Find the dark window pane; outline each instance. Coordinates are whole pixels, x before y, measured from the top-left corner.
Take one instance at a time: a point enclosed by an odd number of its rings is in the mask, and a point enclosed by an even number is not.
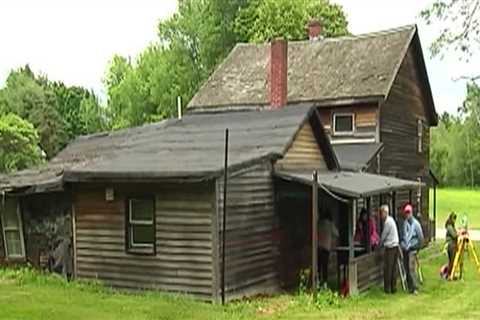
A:
[[[131,220],[134,221],[153,221],[154,209],[154,202],[153,200],[141,199],[132,199],[131,201],[130,199],[131,216]]]
[[[145,244],[150,244],[154,243],[154,226],[134,225],[131,228],[133,241],[132,245]]]
[[[353,130],[353,116],[349,115],[339,115],[335,116],[335,131],[338,132],[352,132]]]

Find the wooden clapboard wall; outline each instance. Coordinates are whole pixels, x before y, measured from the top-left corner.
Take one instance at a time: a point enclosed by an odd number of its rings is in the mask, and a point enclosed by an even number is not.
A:
[[[391,89],[391,93],[385,103],[381,107],[381,130],[380,135],[384,148],[381,154],[381,173],[411,180],[421,178],[424,182],[428,179],[430,132],[426,114],[426,98],[423,84],[419,76],[419,72],[414,52],[415,48],[414,42],[409,49]],[[416,203],[417,191],[413,192],[412,199],[415,206],[420,209],[423,217],[428,217],[428,188],[423,188],[422,193],[421,205]],[[423,151],[418,153],[418,132],[417,128],[419,119],[423,120],[424,125],[423,134]]]
[[[323,156],[315,137],[311,126],[309,122],[306,122],[298,132],[288,150],[283,158],[277,161],[275,165],[276,169],[288,169],[292,170],[301,169],[311,169],[328,170]]]
[[[274,239],[277,223],[274,212],[274,196],[272,170],[270,163],[260,164],[236,173],[227,181],[227,216],[226,239],[226,299],[230,300],[261,293],[270,293],[278,290],[278,271],[277,262],[279,253],[277,244]],[[221,249],[223,209],[223,178],[217,179],[218,235],[218,277],[216,281],[217,285],[217,299],[220,299],[221,287]]]
[[[377,286],[381,284],[383,280],[383,250],[378,249],[371,253],[363,255],[354,259],[357,264],[357,281],[358,289],[361,293],[372,287]]]
[[[322,123],[326,132],[330,137],[332,144],[346,142],[350,143],[376,142],[377,138],[378,110],[378,106],[375,104],[357,104],[359,105],[348,106],[326,107],[321,107],[318,109]],[[354,133],[349,135],[333,135],[333,119],[335,113],[339,114],[350,113],[354,114],[354,122],[355,124]]]
[[[142,288],[185,293],[207,300],[212,300],[212,218],[215,206],[214,182],[206,184],[152,185],[114,185],[114,201],[108,203],[105,199],[105,186],[97,185],[82,186],[75,191],[75,226],[77,267],[77,277],[88,279],[98,279],[108,285],[116,287],[138,289]],[[155,194],[156,218],[156,255],[142,255],[126,253],[125,238],[126,199],[133,194]]]

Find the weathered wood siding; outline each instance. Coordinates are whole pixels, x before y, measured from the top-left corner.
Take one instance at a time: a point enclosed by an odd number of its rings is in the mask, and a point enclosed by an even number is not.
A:
[[[380,115],[381,120],[380,129],[380,138],[384,145],[384,149],[381,154],[381,173],[416,181],[420,177],[425,183],[428,177],[430,142],[429,128],[425,110],[426,100],[424,88],[419,76],[412,46],[399,70],[398,74],[393,84],[391,92],[385,103],[381,106]],[[417,124],[418,119],[423,120],[425,126],[423,133],[423,152],[419,153],[418,148]],[[422,217],[428,217],[428,188],[424,187],[422,191],[421,209]],[[412,202],[418,207],[417,198],[417,192],[413,192]],[[428,220],[422,218],[422,224]]]
[[[0,218],[0,264],[4,263],[5,259],[5,252],[3,236],[3,227]]]
[[[214,182],[205,184],[159,185],[114,185],[115,200],[111,202],[105,201],[105,186],[93,185],[79,187],[75,192],[75,211],[77,274],[79,278],[98,279],[110,286],[137,289],[142,288],[187,293],[208,300],[212,300],[212,218],[215,206],[214,199]],[[127,198],[133,195],[144,195],[146,194],[155,195],[156,219],[156,255],[139,255],[126,252],[126,231],[125,223]]]
[[[230,177],[227,183],[227,215],[226,238],[226,296],[228,300],[239,298],[253,294],[268,293],[278,290],[278,245],[275,239],[275,231],[277,227],[277,223],[274,212],[274,194],[271,164],[267,163],[262,165],[257,165],[237,173]],[[223,179],[219,178],[217,183],[218,229],[218,267],[221,271],[221,248],[223,212]],[[217,297],[220,297],[221,289],[220,277],[221,273],[219,271],[217,282]]]
[[[371,104],[359,104],[359,105],[344,107],[346,106],[328,107],[322,107],[318,109],[322,123],[326,132],[330,137],[332,143],[349,143],[376,142],[378,117],[378,106]],[[355,121],[354,133],[349,135],[334,135],[333,130],[333,119],[335,113],[339,114],[346,113],[353,113]]]
[[[354,259],[357,265],[357,280],[358,290],[362,292],[374,286],[379,285],[383,283],[383,250],[376,250],[374,252],[360,256]]]
[[[276,168],[281,169],[312,169],[327,170],[327,167],[324,158],[314,135],[311,125],[307,121],[299,131],[290,147],[283,158],[277,161]]]

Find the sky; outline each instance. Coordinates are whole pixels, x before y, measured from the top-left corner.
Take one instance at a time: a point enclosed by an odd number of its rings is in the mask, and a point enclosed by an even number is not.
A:
[[[50,79],[62,81],[69,85],[80,85],[93,90],[104,97],[106,91],[101,83],[113,54],[135,57],[151,42],[155,41],[158,21],[172,15],[178,7],[175,0],[0,0],[0,87],[2,87],[10,70],[24,65],[28,63],[34,71],[46,74]],[[464,99],[466,91],[464,81],[455,81],[459,76],[468,75],[472,65],[480,65],[480,57],[475,58],[468,63],[461,62],[455,54],[444,58],[431,58],[428,49],[429,45],[439,31],[440,26],[427,26],[419,17],[419,12],[429,4],[432,0],[331,0],[343,6],[348,18],[350,32],[357,34],[382,30],[414,23],[419,24],[419,31],[437,111],[440,113],[444,111],[455,112]]]

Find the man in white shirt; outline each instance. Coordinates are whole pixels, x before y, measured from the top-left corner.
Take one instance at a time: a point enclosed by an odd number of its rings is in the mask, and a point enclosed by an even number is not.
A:
[[[318,255],[320,282],[321,287],[327,288],[328,276],[328,268],[330,252],[333,248],[334,243],[339,234],[338,230],[333,221],[331,214],[327,212],[324,217],[321,218],[318,223]]]
[[[396,223],[394,219],[389,215],[389,205],[382,205],[380,209],[380,214],[381,218],[384,222],[384,227],[381,235],[380,244],[381,246],[385,247],[384,260],[384,291],[387,293],[395,293],[396,289],[397,271],[396,264],[398,257],[399,247],[399,237]]]

